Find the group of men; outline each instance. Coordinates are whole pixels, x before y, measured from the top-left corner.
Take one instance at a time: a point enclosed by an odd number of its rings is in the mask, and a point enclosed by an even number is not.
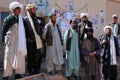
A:
[[[14,73],[15,73],[15,78],[17,79],[21,78],[21,74],[25,74],[25,56],[27,56],[27,70],[30,76],[31,75],[40,73],[40,69],[42,57],[42,54],[41,54],[43,46],[43,40],[45,40],[46,50],[46,60],[47,72],[52,75],[53,74],[61,74],[63,69],[62,66],[65,63],[65,76],[69,79],[67,80],[71,80],[72,75],[74,74],[74,76],[75,80],[101,80],[101,75],[100,68],[102,48],[104,49],[104,51],[102,55],[103,62],[103,71],[104,79],[107,80],[116,80],[117,74],[117,57],[115,56],[119,56],[118,42],[116,37],[113,36],[113,32],[116,36],[117,35],[119,34],[119,26],[120,25],[115,22],[104,28],[105,33],[106,34],[101,37],[101,44],[98,39],[93,36],[94,31],[93,28],[92,24],[88,19],[88,13],[81,13],[81,19],[79,23],[78,22],[77,18],[72,18],[70,21],[70,29],[68,29],[65,33],[64,38],[63,40],[61,32],[61,28],[56,22],[56,16],[55,12],[51,12],[49,15],[49,22],[43,27],[41,26],[41,22],[38,18],[37,20],[36,12],[36,8],[34,4],[28,4],[26,7],[26,11],[27,17],[26,15],[23,19],[21,15],[21,10],[23,9],[23,5],[21,3],[17,2],[14,2],[10,3],[9,8],[12,14],[5,18],[3,25],[3,37],[2,39],[6,46],[5,47],[4,68],[4,72],[3,79],[6,80]],[[80,72],[79,72],[81,68],[84,68],[84,76],[79,77]],[[63,57],[64,53],[62,52],[65,52],[65,62]],[[119,18],[114,15],[113,18]],[[114,31],[113,31],[112,26],[114,27]],[[116,34],[115,34],[116,30],[118,33]]]

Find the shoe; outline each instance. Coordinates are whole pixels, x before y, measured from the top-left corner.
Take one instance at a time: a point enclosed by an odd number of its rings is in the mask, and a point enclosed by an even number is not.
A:
[[[68,78],[67,76],[67,80],[71,80],[70,75]]]
[[[54,75],[56,73],[53,71],[51,71],[47,74]]]
[[[81,79],[77,76],[75,76],[75,80],[79,80]]]
[[[15,74],[15,78],[14,76],[15,79],[19,79],[23,77],[19,74]]]
[[[58,70],[54,73],[58,74],[62,74],[62,71],[60,70]]]

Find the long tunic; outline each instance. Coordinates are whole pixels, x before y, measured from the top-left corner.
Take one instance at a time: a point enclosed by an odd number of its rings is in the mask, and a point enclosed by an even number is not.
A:
[[[13,69],[15,69],[15,73],[20,74],[24,74],[25,72],[25,58],[23,54],[19,52],[18,51],[18,26],[16,18],[14,16],[10,15],[11,16],[8,16],[4,22],[3,29],[3,35],[4,35],[8,36],[8,35],[5,34],[9,31],[11,31],[10,35],[9,35],[9,39],[8,40],[6,36],[6,38],[7,40],[5,41],[10,43],[6,43],[5,49],[4,64],[4,77],[9,76],[11,76],[13,72]]]
[[[103,68],[102,68],[102,71],[104,75],[104,77],[113,77],[114,78],[114,77],[117,77],[117,64],[111,64],[113,61],[112,58],[115,57],[117,58],[119,56],[119,47],[118,47],[118,41],[117,38],[115,36],[113,36],[114,37],[114,43],[115,45],[112,45],[112,47],[110,46],[111,41],[110,41],[111,39],[108,39],[106,35],[103,35],[103,39],[102,40],[107,40],[107,42],[105,44],[102,44],[102,47],[103,47],[103,55],[102,55],[102,60],[103,60]],[[112,56],[110,55],[111,54],[111,48],[113,48],[113,46],[115,47],[115,50],[116,52],[114,53],[115,54],[115,56]],[[113,53],[112,53],[113,54]],[[114,61],[115,61],[115,60]],[[117,61],[117,60],[116,60]],[[118,62],[117,63],[118,63]]]
[[[85,67],[86,79],[84,80],[93,80],[92,77],[94,74],[94,79],[96,80],[100,80],[100,68],[99,59],[100,61],[99,56],[101,52],[101,49],[99,41],[95,38],[93,38],[90,40],[87,38],[83,40],[82,47],[82,53],[83,53],[85,57],[84,56],[86,63]],[[87,55],[91,52],[95,53],[95,56],[91,56]]]
[[[74,73],[77,77],[78,75],[78,73],[80,65],[80,53],[78,45],[79,44],[78,41],[78,33],[72,29],[70,29],[71,33],[69,34],[73,35],[71,37],[71,47],[69,51],[67,51],[67,55],[66,59],[67,57],[66,62],[66,76],[71,76],[74,71]],[[68,39],[68,32],[67,30],[64,36],[64,41],[66,42]]]
[[[60,41],[60,38],[56,24],[54,27],[52,23],[51,22],[49,27],[51,27],[51,29],[53,38],[52,42],[53,40],[52,44],[53,42],[52,46],[46,46],[46,60],[48,67],[54,65],[52,64],[61,65],[64,63],[63,56],[63,48]],[[46,39],[47,30],[48,28],[47,27],[49,26],[45,26],[43,33],[43,39]]]

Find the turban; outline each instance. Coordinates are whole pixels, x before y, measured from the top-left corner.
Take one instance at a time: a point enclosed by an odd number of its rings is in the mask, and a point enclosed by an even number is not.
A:
[[[93,32],[95,31],[90,27],[86,27],[88,28],[85,28],[84,32],[87,33],[88,31]]]
[[[12,13],[14,9],[18,7],[22,9],[23,7],[23,5],[21,3],[17,2],[12,2],[11,4],[10,2],[9,8]]]
[[[50,17],[54,15],[56,15],[56,13],[54,12],[50,12],[48,15],[48,17]]]
[[[80,16],[80,18],[85,17],[83,16],[89,17],[89,14],[87,13],[81,13]]]
[[[28,10],[35,7],[35,4],[27,4],[26,9],[27,10]]]
[[[104,33],[106,29],[110,29],[113,33],[113,28],[110,26],[105,26],[104,29]]]
[[[112,18],[118,18],[118,17],[115,13],[114,15],[113,13]]]

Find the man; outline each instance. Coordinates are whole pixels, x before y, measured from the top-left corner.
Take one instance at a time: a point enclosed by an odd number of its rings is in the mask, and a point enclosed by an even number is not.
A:
[[[70,26],[71,24],[71,28],[68,30],[66,32],[64,36],[64,41],[66,45],[66,51],[67,49],[66,55],[66,59],[67,57],[66,62],[66,75],[68,78],[70,80],[71,75],[72,77],[72,72],[75,76],[75,80],[79,80],[79,72],[80,62],[81,64],[80,59],[80,42],[79,35],[80,37],[79,32],[77,29],[78,25],[77,27],[77,19],[75,18],[74,17],[71,21]]]
[[[23,5],[21,3],[17,2],[12,2],[11,4],[10,2],[9,8],[12,13],[12,14],[6,17],[3,23],[3,39],[2,39],[4,43],[4,36],[5,38],[5,45],[6,45],[5,49],[4,64],[4,76],[3,74],[4,78],[2,79],[7,80],[13,73],[14,71],[16,75],[15,76],[16,79],[21,78],[21,75],[19,74],[25,74],[25,55],[27,54],[26,47],[26,43],[25,32],[22,18],[20,14],[21,12],[22,7],[23,9]]]
[[[88,19],[89,15],[88,13],[82,13],[80,14],[81,22],[77,25],[80,27],[81,33],[81,39],[82,41],[85,37],[86,39],[86,35],[84,31],[85,31],[85,28],[89,27],[93,28],[92,25],[92,21],[91,23]]]
[[[35,4],[28,4],[26,7],[27,12],[27,16],[24,17],[24,22],[26,34],[27,49],[28,53],[27,51],[28,56],[27,54],[28,67],[28,71],[30,75],[34,74],[38,74],[40,72],[41,60],[42,59],[41,55],[42,41],[42,29],[40,25],[40,21],[37,19],[36,14],[36,9]]]
[[[87,37],[83,40],[82,45],[82,53],[84,56],[85,62],[86,60],[85,69],[85,80],[101,80],[100,71],[100,57],[101,49],[99,41],[95,38],[93,36],[93,29],[89,27],[85,29],[85,33],[87,34]]]
[[[116,79],[117,77],[117,56],[119,56],[119,51],[117,38],[115,36],[114,37],[112,33],[113,29],[111,26],[108,26],[104,27],[104,30],[105,34],[101,41],[103,49],[104,49],[102,58],[103,64],[103,70],[102,68],[103,75],[105,80],[109,80],[107,79],[112,80],[118,80]]]
[[[113,27],[113,34],[115,37],[119,37],[117,36],[120,35],[120,24],[118,22],[118,16],[115,14],[113,14],[112,17],[112,23],[110,24],[109,25]]]
[[[55,12],[51,12],[49,15],[50,20],[49,21],[44,28],[43,37],[46,41],[46,60],[47,68],[47,72],[51,74],[57,73],[61,73],[62,67],[63,62],[64,64],[63,55],[63,45],[61,33],[60,26],[59,27],[56,23],[56,16]]]

